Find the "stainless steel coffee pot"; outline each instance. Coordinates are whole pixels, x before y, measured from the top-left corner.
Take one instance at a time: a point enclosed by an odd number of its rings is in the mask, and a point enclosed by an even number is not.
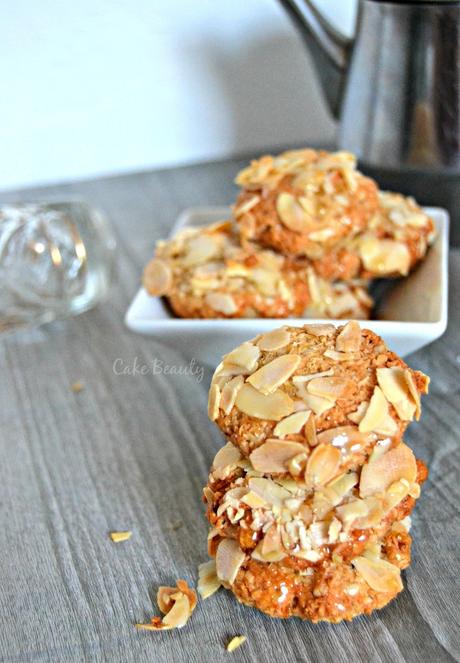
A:
[[[460,2],[447,0],[437,1],[411,0],[401,1],[359,0],[355,37],[348,39],[331,26],[310,0],[280,0],[295,22],[310,50],[332,114],[339,120],[338,146],[356,153],[363,168],[375,176],[386,187],[403,189],[421,198],[422,202],[436,203],[456,209],[460,199]]]

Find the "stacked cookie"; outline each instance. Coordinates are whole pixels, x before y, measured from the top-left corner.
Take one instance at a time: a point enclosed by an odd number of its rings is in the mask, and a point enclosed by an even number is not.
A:
[[[428,377],[409,368],[377,335],[352,321],[339,328],[329,324],[282,327],[245,343],[225,356],[213,375],[209,397],[209,415],[227,437],[227,443],[216,455],[204,493],[210,525],[209,554],[216,559],[216,577],[242,602],[277,617],[298,616],[308,620],[338,622],[383,607],[402,590],[401,570],[410,563],[409,517],[428,471],[402,439],[409,422],[420,417],[420,395],[428,392]]]
[[[143,279],[145,289],[153,296],[165,296],[177,316],[191,318],[304,317],[343,318],[368,318],[373,304],[367,290],[370,279],[405,275],[423,258],[434,235],[434,223],[410,197],[379,191],[376,184],[357,170],[354,156],[345,152],[333,153],[304,149],[284,153],[276,157],[266,156],[253,162],[236,177],[242,190],[233,208],[233,219],[198,228],[187,228],[168,241],[158,243],[155,257],[146,266]]]

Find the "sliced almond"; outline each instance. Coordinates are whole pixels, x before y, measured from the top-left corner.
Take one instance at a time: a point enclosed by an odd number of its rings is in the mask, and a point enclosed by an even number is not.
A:
[[[212,471],[216,470],[220,470],[228,467],[229,466],[234,466],[241,458],[241,454],[238,448],[229,442],[219,450],[214,458],[211,469]]]
[[[205,498],[208,505],[208,506],[212,506],[212,504],[214,500],[214,492],[207,486],[206,485],[203,489],[203,495]]]
[[[234,582],[238,572],[246,557],[245,553],[241,550],[237,541],[232,539],[223,539],[218,546],[216,556],[216,570],[217,576],[221,581],[231,585]]]
[[[163,586],[159,587],[157,594],[157,603],[160,610],[165,614],[169,612],[173,605],[174,601],[174,597],[177,593],[181,593],[187,597],[189,601],[191,611],[193,611],[197,603],[197,597],[195,591],[189,587],[186,581],[179,579],[176,583],[176,588]]]
[[[245,342],[234,350],[224,356],[223,361],[224,366],[229,365],[238,366],[244,369],[249,373],[255,370],[260,354],[260,349],[250,342]]]
[[[158,607],[163,614],[166,614],[171,608],[174,602],[171,597],[178,592],[177,587],[170,587],[162,586],[158,589],[156,598]]]
[[[222,371],[224,366],[223,362],[220,362],[216,368],[213,374],[211,381],[211,387],[214,383],[219,384],[219,382],[222,376]]]
[[[415,406],[415,417],[418,422],[421,412],[420,394],[415,383],[412,372],[410,370],[406,369],[404,373],[408,388]]]
[[[295,412],[282,420],[276,425],[273,432],[274,437],[284,438],[287,435],[300,433],[303,427],[311,415],[311,411],[305,410],[303,411]]]
[[[227,652],[232,652],[234,651],[243,644],[247,640],[246,636],[242,635],[240,635],[232,638],[228,643],[226,647]]]
[[[340,352],[336,350],[330,349],[326,349],[322,355],[326,357],[338,362],[347,361],[356,361],[356,353],[346,352]]]
[[[276,484],[280,486],[289,492],[290,496],[298,494],[299,486],[295,479],[288,477],[277,478],[276,479]]]
[[[223,411],[225,415],[228,415],[234,406],[235,402],[238,392],[244,383],[244,379],[242,375],[233,378],[227,383],[224,386],[222,390],[220,402],[220,407]]]
[[[327,323],[314,323],[310,324],[305,324],[303,327],[306,332],[310,334],[318,337],[323,336],[329,336],[335,333],[336,329],[334,325]]]
[[[130,539],[132,535],[132,531],[113,531],[108,534],[113,542],[117,543],[126,541]]]
[[[419,498],[421,493],[421,489],[420,485],[416,482],[414,482],[410,487],[409,494],[412,498],[417,499]]]
[[[417,467],[415,457],[412,451],[408,446],[401,442],[398,446],[394,447],[372,462],[367,463],[362,467],[359,490],[361,498],[376,494],[383,494],[391,484],[401,479],[405,479],[411,484],[415,482],[417,474]]]
[[[364,550],[363,555],[366,559],[377,560],[381,559],[382,555],[382,543],[379,541],[374,541],[372,542],[368,542]]]
[[[395,482],[388,486],[384,498],[383,505],[385,514],[387,513],[399,504],[403,499],[409,495],[411,487],[407,480],[402,479]]]
[[[297,199],[292,195],[286,192],[283,192],[278,195],[276,202],[276,209],[283,225],[294,232],[303,233],[311,229],[312,223],[312,219],[310,215],[306,213],[304,209]]]
[[[316,518],[320,519],[328,517],[332,510],[333,506],[326,491],[321,490],[317,488],[314,493],[313,498],[312,510]]]
[[[342,528],[342,524],[338,519],[334,517],[330,523],[329,525],[328,534],[328,541],[331,543],[335,543],[337,540],[340,532]]]
[[[358,406],[357,410],[347,415],[347,418],[354,423],[358,425],[362,420],[366,412],[369,405],[368,401],[362,401]]]
[[[316,521],[311,524],[308,531],[312,541],[313,547],[318,547],[326,543],[328,535],[328,526],[327,522],[323,521]]]
[[[232,220],[226,219],[227,220],[218,221],[211,224],[205,228],[205,234],[209,235],[223,233],[227,233],[232,230],[233,226]]]
[[[376,386],[365,414],[359,424],[359,428],[360,432],[372,432],[370,431],[380,432],[383,434],[394,435],[397,431],[397,425],[391,417],[389,413],[388,403],[380,387]]]
[[[213,559],[199,565],[198,570],[198,583],[197,588],[201,598],[205,599],[209,597],[217,591],[221,587],[221,583],[217,576],[215,559]]]
[[[293,383],[296,384],[305,383],[311,380],[316,378],[334,376],[334,369],[332,368],[325,371],[320,372],[312,374],[304,375],[297,375],[293,377]]]
[[[334,229],[330,228],[322,228],[324,229],[313,231],[314,232],[309,232],[308,236],[310,240],[317,242],[322,242],[326,241],[332,237],[334,237],[336,233],[335,233]]]
[[[279,272],[261,268],[253,268],[248,273],[248,279],[257,286],[258,291],[263,295],[269,297],[274,297],[277,293],[279,281]]]
[[[333,407],[334,407],[334,403],[329,399],[324,398],[307,393],[306,389],[304,384],[300,384],[296,386],[298,394],[302,399],[308,409],[313,411],[315,415],[321,416],[325,412]]]
[[[222,313],[225,315],[232,315],[237,312],[238,309],[234,300],[232,296],[226,293],[215,292],[211,292],[206,295],[204,300],[207,305],[211,307],[214,311]]]
[[[338,352],[359,352],[361,341],[361,329],[359,323],[355,321],[350,321],[345,325],[336,338],[336,343],[335,347]]]
[[[299,196],[298,201],[301,206],[306,213],[310,216],[314,216],[316,213],[316,206],[315,201],[311,198],[304,196]]]
[[[243,203],[235,207],[233,211],[234,216],[237,218],[250,211],[260,201],[260,197],[255,195],[248,199]]]
[[[367,529],[375,527],[380,524],[385,513],[382,500],[372,496],[363,499],[367,507],[368,511],[366,515],[357,518],[353,523],[353,528],[360,529]]]
[[[305,478],[307,482],[311,482],[315,485],[323,485],[332,479],[336,475],[340,465],[341,455],[339,449],[330,445],[321,444],[315,447],[307,462]]]
[[[326,488],[333,504],[335,506],[349,493],[358,482],[359,478],[356,472],[348,472],[337,477],[327,484]]]
[[[276,562],[280,561],[286,557],[287,555],[281,546],[279,550],[278,549],[274,549],[264,554],[263,549],[265,538],[259,542],[254,550],[252,552],[250,556],[258,561],[267,562]]]
[[[249,479],[249,489],[254,492],[265,500],[269,504],[273,506],[281,507],[285,499],[291,498],[291,493],[285,488],[278,483],[266,478],[253,477]]]
[[[256,493],[251,490],[241,497],[241,501],[246,504],[252,508],[258,508],[266,506],[267,504],[266,500],[262,497]]]
[[[299,454],[304,452],[304,448],[302,444],[296,442],[277,440],[269,440],[255,449],[249,456],[251,462],[255,470],[265,473],[283,473],[287,471],[287,465],[292,458]]]
[[[262,545],[262,553],[265,558],[271,553],[280,553],[284,552],[282,548],[281,538],[279,528],[276,524],[273,524],[267,531],[264,537]]]
[[[219,410],[221,398],[221,392],[217,384],[213,384],[210,388],[208,399],[208,416],[211,421],[215,421],[219,414]]]
[[[220,251],[219,245],[215,238],[211,235],[201,234],[190,239],[187,244],[186,248],[186,252],[182,259],[182,265],[186,267],[192,267],[204,262],[208,261],[219,255]]]
[[[340,377],[322,377],[310,380],[307,385],[307,391],[312,395],[335,402],[337,399],[350,397],[354,390],[354,383],[348,379]]]
[[[288,472],[293,476],[299,476],[304,471],[305,465],[307,458],[307,453],[303,452],[290,459],[287,465]]]
[[[337,507],[335,511],[337,515],[348,529],[356,519],[365,517],[368,514],[369,510],[368,506],[364,500],[357,499]]]
[[[278,421],[289,415],[293,412],[293,402],[287,393],[280,390],[275,391],[267,395],[263,394],[251,385],[246,383],[241,388],[237,393],[235,404],[240,410],[248,415],[256,418],[269,420]]]
[[[365,581],[374,591],[390,593],[394,594],[400,592],[403,588],[399,568],[384,560],[372,560],[361,556],[353,559],[352,564]]]
[[[285,347],[290,343],[291,337],[290,333],[284,328],[280,328],[267,333],[262,336],[257,343],[259,348],[264,351],[276,351],[281,349]]]
[[[406,373],[411,374],[403,368],[396,366],[386,368],[377,368],[377,380],[387,400],[392,404],[400,418],[405,421],[411,421],[416,411],[416,403],[414,402],[412,394],[409,389],[409,385],[406,377]]]
[[[276,389],[289,379],[301,363],[301,359],[299,355],[291,354],[287,354],[276,358],[271,361],[260,368],[247,379],[250,384],[263,394],[266,395],[273,393]]]
[[[317,438],[316,427],[315,419],[313,411],[308,410],[308,417],[306,422],[304,426],[304,435],[307,441],[310,446],[316,446],[317,442]]]
[[[173,606],[163,618],[163,624],[169,628],[182,628],[187,623],[192,611],[189,599],[186,595],[181,592],[177,592],[170,597],[174,602]]]
[[[146,291],[153,296],[162,296],[168,293],[172,285],[173,279],[172,271],[168,263],[158,258],[155,258],[149,262],[145,268],[143,276],[143,284]]]
[[[360,253],[365,269],[378,275],[382,276],[394,274],[400,274],[404,276],[408,274],[410,267],[411,258],[407,245],[403,243],[388,239],[380,239],[369,235],[364,237],[360,242]]]
[[[144,624],[136,624],[136,628],[147,630],[165,630],[183,627],[187,622],[196,606],[196,593],[190,588],[184,580],[177,580],[177,588],[169,587],[160,587],[157,594],[157,601],[160,609],[165,615],[162,620],[158,617],[153,617],[150,623]]]

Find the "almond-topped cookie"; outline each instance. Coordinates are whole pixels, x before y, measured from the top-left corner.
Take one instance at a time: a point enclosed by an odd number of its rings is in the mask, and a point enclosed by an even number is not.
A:
[[[410,563],[409,517],[426,476],[426,467],[402,441],[395,446],[379,443],[366,459],[347,468],[314,451],[310,454],[306,472],[285,477],[271,474],[265,461],[245,459],[235,446],[229,443],[218,452],[213,462],[208,484],[204,491],[210,530],[208,545],[210,555],[216,558],[216,574],[221,583],[232,590],[239,600],[278,617],[298,616],[313,621],[340,621],[382,607],[403,589],[400,570]],[[301,465],[302,445],[280,441],[279,446],[286,445],[286,455],[295,453],[294,445],[301,447],[293,464]],[[281,458],[279,453],[272,456],[272,463]],[[272,469],[281,469],[272,464]]]
[[[216,370],[211,383],[209,414],[226,436],[247,456],[270,439],[297,442],[308,449],[323,444],[353,448],[355,444],[363,445],[370,438],[400,440],[409,422],[420,415],[420,395],[427,392],[429,380],[423,373],[410,369],[400,357],[388,349],[382,339],[370,330],[362,329],[355,320],[337,328],[331,324],[307,324],[302,327],[283,327],[258,336],[225,355]]]
[[[277,156],[268,155],[254,161],[237,175],[236,182],[242,189],[233,210],[243,238],[273,249],[290,256],[306,256],[312,259],[318,259],[326,255],[335,246],[346,238],[351,238],[367,227],[368,222],[378,207],[377,184],[357,171],[355,156],[346,152],[329,152],[304,149],[285,152]]]
[[[363,282],[331,283],[314,274],[312,268],[303,261],[298,261],[248,243],[242,246],[234,224],[228,220],[203,227],[185,229],[168,241],[158,243],[155,256],[144,269],[143,284],[148,293],[154,296],[166,296],[176,315],[185,318],[264,318],[311,317],[342,318],[347,317],[368,318],[373,303]]]

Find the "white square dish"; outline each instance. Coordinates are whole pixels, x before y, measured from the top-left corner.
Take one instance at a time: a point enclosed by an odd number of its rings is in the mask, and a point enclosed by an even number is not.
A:
[[[379,309],[379,319],[363,321],[362,325],[382,336],[390,348],[402,356],[408,355],[440,337],[447,327],[448,311],[448,239],[449,217],[446,210],[439,208],[424,208],[436,224],[437,236],[425,259],[407,278],[396,281],[385,295],[384,300]],[[174,317],[162,299],[149,296],[141,287],[125,315],[125,323],[132,331],[157,337],[161,341],[178,349],[186,356],[202,363],[213,365],[217,364],[221,356],[244,341],[273,328],[287,324],[295,326],[323,320],[289,319],[218,319],[214,320],[184,319]],[[203,207],[188,209],[182,212],[172,230],[171,235],[184,226],[198,226],[229,217],[230,209],[225,207]],[[336,324],[344,324],[344,320],[331,320]]]

